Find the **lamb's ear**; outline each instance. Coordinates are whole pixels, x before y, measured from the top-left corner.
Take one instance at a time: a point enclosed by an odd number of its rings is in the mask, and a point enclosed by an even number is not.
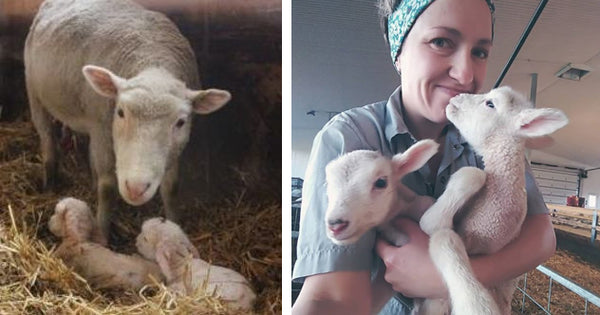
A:
[[[403,153],[397,154],[392,158],[392,162],[395,176],[401,177],[422,167],[432,156],[436,154],[439,146],[440,145],[433,140],[427,138],[416,143]]]
[[[118,93],[119,88],[123,85],[126,79],[120,77],[116,75],[109,70],[102,67],[95,66],[91,65],[87,65],[82,68],[83,74],[87,81],[90,85],[98,94],[111,98],[116,98]]]
[[[548,135],[563,127],[568,123],[568,119],[564,113],[560,110],[552,108],[540,108],[536,109],[527,109],[522,111],[518,116],[516,120],[517,135],[519,135],[523,137],[532,138]]]
[[[205,115],[213,112],[219,109],[227,103],[231,99],[231,95],[228,91],[216,89],[208,89],[206,90],[188,91],[188,98],[192,100],[192,105],[194,112]]]
[[[173,274],[170,265],[171,256],[175,249],[172,244],[169,244],[163,241],[162,241],[157,244],[156,249],[156,260],[162,272],[165,276],[167,280],[173,279]]]

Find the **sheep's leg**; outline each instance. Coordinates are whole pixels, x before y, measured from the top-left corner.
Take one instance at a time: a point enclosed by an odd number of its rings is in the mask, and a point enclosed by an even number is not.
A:
[[[486,173],[478,168],[472,167],[463,167],[457,171],[452,175],[445,191],[431,207],[425,212],[420,221],[420,226],[423,231],[431,236],[437,230],[448,228],[452,228],[454,215],[463,207],[466,202],[484,186],[486,178]]]
[[[40,138],[40,145],[42,157],[43,169],[43,190],[54,190],[56,185],[57,167],[57,160],[56,139],[53,130],[53,120],[49,113],[44,109],[37,98],[30,93],[29,94],[29,99],[32,121]]]
[[[519,278],[515,278],[517,279],[512,279],[505,282],[501,283],[494,288],[492,292],[496,302],[500,309],[502,314],[509,315],[511,314],[511,304],[515,290],[516,290]]]
[[[117,182],[115,172],[115,160],[111,140],[110,131],[104,130],[107,128],[100,128],[90,132],[90,154],[94,169],[97,176],[97,188],[98,206],[96,216],[97,223],[102,235],[100,243],[104,245],[108,243],[112,210],[115,203]]]
[[[436,232],[431,236],[429,246],[429,252],[434,264],[442,276],[445,283],[449,291],[453,314],[487,314],[496,315],[501,313],[488,290],[480,284],[474,275],[470,263],[464,244],[459,236],[452,229],[443,229]]]
[[[174,206],[174,198],[177,191],[178,183],[178,161],[175,161],[173,164],[166,172],[161,183],[160,192],[163,203],[166,218],[174,222],[179,222],[179,215],[176,210]]]

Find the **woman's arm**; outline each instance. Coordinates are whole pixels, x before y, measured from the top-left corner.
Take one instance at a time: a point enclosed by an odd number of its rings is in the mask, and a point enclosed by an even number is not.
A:
[[[410,239],[408,244],[400,248],[392,246],[382,240],[378,240],[377,251],[382,258],[386,266],[385,280],[390,282],[395,290],[409,297],[419,297],[432,298],[447,297],[447,290],[440,275],[431,260],[428,251],[429,237],[419,229],[418,224],[407,219],[398,219],[396,222],[397,226],[408,234]],[[523,224],[520,235],[512,242],[499,251],[490,255],[471,257],[471,264],[477,278],[487,287],[516,277],[534,268],[545,261],[555,253],[556,241],[551,219],[548,214],[535,214],[527,216]]]
[[[312,275],[306,278],[301,291],[292,309],[292,315],[311,314],[370,314],[371,306],[371,296],[370,271],[338,271],[336,272]]]

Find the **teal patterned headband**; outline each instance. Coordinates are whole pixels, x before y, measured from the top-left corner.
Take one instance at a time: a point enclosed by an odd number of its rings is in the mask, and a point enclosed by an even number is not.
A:
[[[388,41],[390,46],[392,61],[395,62],[403,42],[408,33],[418,17],[435,0],[402,0],[394,11],[388,18]],[[489,7],[492,17],[492,37],[493,35],[494,14],[495,8],[491,0],[485,0]]]

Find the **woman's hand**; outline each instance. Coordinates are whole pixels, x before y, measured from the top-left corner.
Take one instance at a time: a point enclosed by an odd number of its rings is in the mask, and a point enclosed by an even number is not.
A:
[[[399,218],[394,221],[394,226],[408,235],[409,241],[406,245],[399,247],[392,246],[383,239],[378,239],[376,249],[378,254],[386,265],[385,280],[391,284],[395,291],[397,291],[408,297],[433,298],[438,298],[447,297],[447,291],[444,283],[439,273],[433,264],[430,257],[428,249],[429,245],[429,236],[422,231],[417,223],[407,218]]]

